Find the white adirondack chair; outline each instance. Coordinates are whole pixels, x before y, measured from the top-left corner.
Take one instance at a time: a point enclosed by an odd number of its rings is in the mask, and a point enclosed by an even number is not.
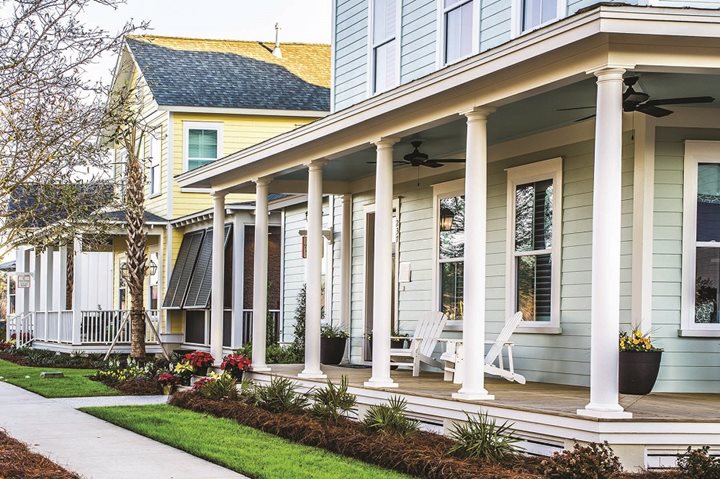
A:
[[[435,348],[446,323],[447,319],[444,313],[440,312],[429,312],[421,317],[417,324],[415,331],[408,348],[394,348],[390,350],[390,356],[391,366],[407,366],[412,364],[413,368],[413,376],[418,376],[420,372],[420,364],[425,363],[440,368],[444,367],[442,362],[432,358],[432,354]],[[405,339],[398,337],[393,337],[393,339]]]
[[[522,320],[522,313],[517,311],[507,322],[495,340],[485,342],[491,346],[484,360],[485,373],[501,377],[511,382],[526,383],[525,377],[514,372],[512,349],[513,343],[508,341]],[[447,344],[446,351],[440,356],[440,360],[444,363],[445,381],[453,380],[457,384],[462,383],[462,375],[464,367],[463,362],[464,358],[462,340],[444,340]],[[508,369],[504,366],[503,349],[507,349],[508,363]]]

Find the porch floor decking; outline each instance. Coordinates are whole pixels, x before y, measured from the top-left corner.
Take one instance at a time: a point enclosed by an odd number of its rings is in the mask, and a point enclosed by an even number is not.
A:
[[[529,383],[522,385],[499,379],[486,377],[486,387],[496,400],[472,403],[575,418],[593,419],[576,415],[576,411],[585,407],[589,400],[589,388],[545,383]],[[646,396],[621,395],[620,402],[625,409],[633,414],[632,419],[601,419],[600,421],[720,422],[720,394],[662,393],[654,393]],[[459,385],[444,381],[442,373],[422,372],[419,377],[413,377],[411,370],[392,370],[391,377],[400,385],[394,389],[382,389],[387,392],[461,402],[452,398],[451,394],[459,390]],[[363,383],[369,379],[371,374],[371,368],[344,367],[323,365],[322,369],[331,381],[339,382],[342,376],[346,376],[351,387],[364,388]],[[297,375],[303,369],[302,365],[286,365],[271,365],[272,371],[266,374],[297,379]],[[324,383],[324,379],[313,382]]]

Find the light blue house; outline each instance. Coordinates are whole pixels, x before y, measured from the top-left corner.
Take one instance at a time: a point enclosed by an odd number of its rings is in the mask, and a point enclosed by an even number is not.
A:
[[[239,192],[308,194],[308,204],[285,212],[284,287],[285,331],[290,332],[295,292],[308,283],[307,354],[304,369],[274,368],[278,374],[298,374],[305,385],[338,371],[319,365],[320,302],[325,301],[325,320],[346,326],[351,336],[347,358],[352,364],[371,365],[365,381],[354,390],[369,405],[398,388],[408,398],[412,412],[429,421],[462,419],[464,411],[488,410],[495,416],[515,421],[517,431],[544,444],[567,444],[574,440],[608,440],[620,450],[626,465],[657,466],[690,443],[720,446],[719,415],[697,405],[718,398],[691,393],[720,393],[720,107],[720,3],[651,1],[596,5],[560,0],[334,0],[332,115],[178,177],[183,188],[209,188],[217,195]],[[407,374],[389,370],[390,331],[413,333],[419,317],[429,311],[444,311],[449,319],[442,336],[464,341],[466,371],[458,389],[439,388],[437,394],[404,385]],[[618,392],[618,331],[633,328],[649,332],[664,352],[655,392],[691,394],[647,397],[643,401],[666,400],[664,414]],[[513,334],[515,370],[532,382],[554,384],[567,404],[516,403],[529,389],[518,384],[508,397],[497,383],[484,381],[484,339],[493,339],[517,310],[525,319]],[[261,240],[267,205],[257,205],[256,243]],[[263,351],[253,351],[258,379],[267,370]],[[577,405],[562,394],[583,391]],[[262,261],[255,260],[255,278],[263,278]],[[373,332],[372,354],[366,336]]]

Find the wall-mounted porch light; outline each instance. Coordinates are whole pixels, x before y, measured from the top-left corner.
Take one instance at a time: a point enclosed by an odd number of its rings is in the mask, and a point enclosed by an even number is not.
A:
[[[145,275],[148,276],[156,276],[158,269],[158,265],[154,261],[150,260],[149,261],[146,268]],[[122,262],[120,266],[120,275],[124,281],[129,281],[128,267],[127,262]]]
[[[454,215],[454,211],[449,208],[441,207],[440,212],[440,231],[451,231],[452,229],[455,213]]]

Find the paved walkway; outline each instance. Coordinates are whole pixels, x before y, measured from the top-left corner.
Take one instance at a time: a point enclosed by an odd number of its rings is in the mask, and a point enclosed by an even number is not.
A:
[[[53,402],[76,409],[84,407],[130,406],[140,405],[163,404],[167,403],[168,396],[160,395],[151,395],[147,396],[107,396],[51,399]]]
[[[9,435],[30,445],[33,450],[88,479],[118,479],[137,478],[160,479],[248,479],[239,474],[88,415],[74,409],[74,404],[81,404],[80,400],[57,400],[47,399],[7,383],[0,382],[0,427],[5,429]]]

